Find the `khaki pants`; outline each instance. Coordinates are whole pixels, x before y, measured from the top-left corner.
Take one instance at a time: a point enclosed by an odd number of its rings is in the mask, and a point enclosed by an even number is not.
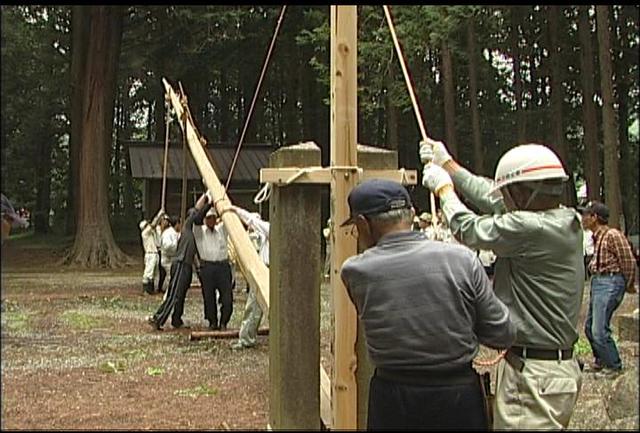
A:
[[[581,372],[577,359],[570,359],[561,361],[525,359],[522,372],[518,371],[503,359],[497,368],[497,377],[495,403],[493,410],[493,430],[512,429],[564,429],[568,426],[582,383]]]

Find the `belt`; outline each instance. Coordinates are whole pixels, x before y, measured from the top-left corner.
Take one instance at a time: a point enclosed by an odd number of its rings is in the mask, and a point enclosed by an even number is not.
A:
[[[619,272],[602,272],[600,273],[593,273],[592,276],[614,276],[622,274]]]
[[[204,264],[215,265],[219,265],[228,263],[228,258],[227,260],[215,261],[211,261],[201,260],[201,264],[204,265]]]
[[[411,385],[438,386],[446,385],[467,384],[477,383],[478,377],[476,372],[470,364],[466,364],[463,366],[446,370],[428,371],[412,369],[376,368],[375,372],[375,376],[391,381],[403,383]]]
[[[526,359],[549,360],[565,360],[573,358],[573,349],[567,349],[563,350],[559,349],[555,350],[549,349],[541,349],[529,348],[517,346],[514,346],[509,349],[509,352]]]

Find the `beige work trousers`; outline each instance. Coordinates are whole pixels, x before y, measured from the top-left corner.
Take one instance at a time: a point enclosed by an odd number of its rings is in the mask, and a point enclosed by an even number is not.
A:
[[[524,359],[525,365],[521,373],[503,359],[497,368],[496,394],[493,411],[493,430],[566,429],[570,421],[582,383],[581,372],[578,362],[575,358],[561,361]]]

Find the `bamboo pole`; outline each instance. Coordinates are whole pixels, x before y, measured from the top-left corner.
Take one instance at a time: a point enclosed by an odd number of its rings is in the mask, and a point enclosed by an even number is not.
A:
[[[170,114],[170,107],[168,97],[165,93],[165,106],[166,110],[165,121],[165,142],[163,164],[163,175],[162,186],[161,205],[161,209],[166,210],[166,194],[167,172],[168,152],[169,138]]]

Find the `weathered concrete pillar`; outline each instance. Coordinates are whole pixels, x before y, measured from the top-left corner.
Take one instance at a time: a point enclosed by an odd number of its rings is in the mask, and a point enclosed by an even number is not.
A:
[[[370,379],[373,373],[373,367],[369,359],[362,327],[359,321],[358,326],[358,334],[356,344],[356,351],[358,363],[356,374],[356,380],[358,392],[358,429],[366,430],[369,387]],[[358,145],[358,153],[357,155],[358,165],[366,171],[368,169],[398,169],[398,161],[397,152],[368,146]]]
[[[270,428],[275,429],[320,430],[320,397],[319,392],[320,336],[321,233],[317,230],[321,227],[321,189],[327,185],[301,184],[292,184],[285,186],[273,186],[270,202],[270,310],[269,314]],[[321,150],[313,143],[304,143],[281,148],[270,156],[270,167],[298,167],[319,166],[321,162]]]

